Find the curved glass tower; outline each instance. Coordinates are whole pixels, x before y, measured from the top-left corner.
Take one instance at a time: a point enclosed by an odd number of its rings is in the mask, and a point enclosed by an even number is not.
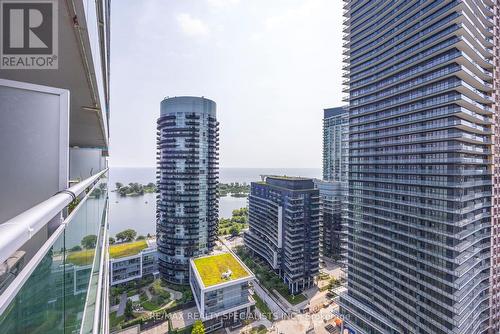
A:
[[[218,123],[216,119],[216,102],[202,97],[176,97],[164,99],[161,103],[161,115],[157,122],[157,160],[158,164],[157,179],[159,194],[157,200],[157,230],[160,274],[163,280],[178,284],[189,284],[189,258],[208,253],[215,244],[218,219],[217,185],[218,181]]]

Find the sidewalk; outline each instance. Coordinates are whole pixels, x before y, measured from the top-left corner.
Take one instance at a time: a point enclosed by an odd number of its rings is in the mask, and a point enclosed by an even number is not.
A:
[[[127,301],[128,300],[127,295],[126,293],[122,293],[120,296],[120,301],[117,312],[117,317],[122,316],[124,313]]]

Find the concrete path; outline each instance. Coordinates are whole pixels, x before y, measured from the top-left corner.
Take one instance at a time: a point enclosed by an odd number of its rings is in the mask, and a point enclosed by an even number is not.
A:
[[[148,329],[141,332],[141,334],[164,334],[168,333],[169,327],[168,323],[166,320],[165,322],[153,327]]]
[[[231,331],[229,328],[225,328],[226,332],[229,334],[250,333],[251,329],[259,327],[260,325],[264,325],[267,328],[271,328],[273,325],[273,323],[263,316],[257,308],[255,312],[259,315],[260,315],[260,319],[256,320],[245,326],[234,330],[235,331]]]
[[[191,325],[194,324],[195,320],[199,319],[199,316],[198,311],[196,306],[191,308],[187,309],[180,310],[170,314],[171,323],[172,325],[172,329],[181,329]]]
[[[116,312],[118,310],[119,306],[120,305],[113,305],[115,306],[111,306],[109,309],[109,313]]]
[[[170,293],[170,299],[174,300],[178,300],[182,299],[183,293],[175,290],[173,290],[167,287],[162,287],[164,290]]]
[[[120,296],[120,301],[119,306],[117,312],[117,317],[122,316],[124,313],[127,301],[128,300],[127,295],[126,293],[122,293]]]
[[[150,285],[144,288],[143,289],[143,290],[145,293],[149,301],[150,300],[153,298],[153,297],[150,291],[149,292],[149,287],[152,285]]]

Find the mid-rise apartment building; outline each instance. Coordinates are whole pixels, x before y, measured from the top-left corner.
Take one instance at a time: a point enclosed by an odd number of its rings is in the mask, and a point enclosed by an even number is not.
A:
[[[122,257],[110,257],[110,285],[115,285],[125,283],[134,280],[142,279],[143,277],[150,276],[155,277],[159,276],[158,265],[158,255],[156,243],[152,241],[148,240],[150,244],[147,248],[141,250],[135,254]]]
[[[157,202],[157,226],[159,262],[159,270],[163,280],[178,284],[189,284],[189,258],[206,254],[213,248],[217,236],[218,208],[217,188],[218,180],[218,123],[216,119],[216,102],[203,97],[175,97],[164,99],[161,103],[161,114],[157,124],[157,158],[158,162],[157,183],[159,194]]]
[[[497,234],[497,219],[492,221],[492,203],[497,201],[498,191],[492,192],[493,153],[498,151],[496,136],[492,138],[492,129],[497,129],[497,107],[495,103],[497,84],[498,7],[496,1],[483,0],[389,1],[347,0],[345,4],[345,63],[346,91],[349,95],[349,188],[347,214],[348,250],[348,293],[340,298],[341,312],[345,317],[347,325],[361,333],[434,333],[438,334],[497,333],[498,303],[498,273],[492,270],[492,259],[498,256],[492,233]]]
[[[249,198],[249,229],[244,235],[244,243],[251,251],[264,259],[282,278],[284,283],[288,285],[290,292],[295,294],[313,285],[315,276],[319,273],[320,223],[319,190],[315,189],[313,179],[279,176],[266,176],[262,182],[252,182]]]
[[[107,174],[109,102],[109,17],[110,2],[106,0],[89,1],[76,0],[72,1],[45,1],[41,4],[30,1],[0,1],[2,50],[0,66],[0,171],[2,177],[2,190],[0,194],[0,332],[12,334],[37,333],[108,333],[108,213]],[[36,61],[21,69],[32,59]],[[42,69],[36,67],[45,65],[49,66]],[[32,30],[33,24],[40,24]],[[43,56],[49,51],[50,57]]]

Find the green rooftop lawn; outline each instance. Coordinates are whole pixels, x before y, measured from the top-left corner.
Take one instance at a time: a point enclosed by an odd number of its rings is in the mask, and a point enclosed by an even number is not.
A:
[[[148,247],[147,241],[143,240],[133,242],[113,245],[111,245],[109,250],[111,258],[118,258],[138,254],[142,250]],[[94,256],[95,249],[86,249],[84,250],[71,252],[67,255],[66,262],[81,266],[86,265],[92,264]]]
[[[141,240],[137,241],[128,243],[118,244],[111,245],[109,248],[110,256],[112,258],[117,258],[129,256],[137,254],[142,250],[148,247],[148,243],[144,240]]]
[[[207,287],[226,282],[230,280],[236,280],[250,275],[232,254],[228,253],[194,259],[194,263],[205,287]],[[232,273],[229,279],[222,278],[222,274],[230,269]]]
[[[69,253],[66,259],[66,262],[81,266],[86,265],[92,264],[94,258],[95,250],[93,249],[88,249],[86,250],[78,251]]]

